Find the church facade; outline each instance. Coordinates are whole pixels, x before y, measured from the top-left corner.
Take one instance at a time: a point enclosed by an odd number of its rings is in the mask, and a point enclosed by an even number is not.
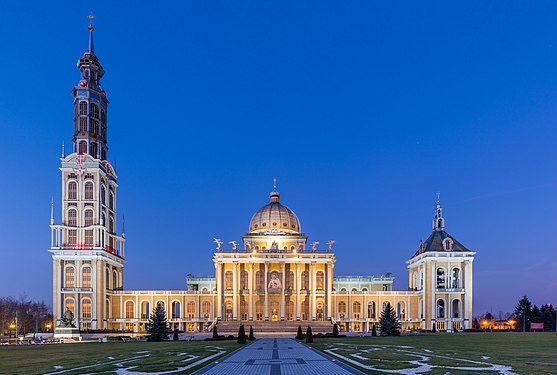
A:
[[[348,331],[363,332],[371,330],[388,302],[395,309],[404,329],[433,329],[451,331],[470,328],[472,316],[472,293],[474,252],[468,249],[446,232],[441,204],[438,199],[430,237],[418,247],[407,263],[408,277],[407,290],[393,291],[393,277],[389,274],[378,276],[335,276],[334,241],[328,241],[325,249],[318,249],[319,242],[309,243],[296,214],[282,203],[275,184],[268,203],[255,212],[240,245],[232,240],[225,250],[221,239],[214,239],[217,248],[213,253],[215,276],[187,275],[185,290],[124,290],[125,235],[123,222],[118,235],[116,208],[118,183],[115,169],[107,160],[107,117],[109,101],[100,83],[104,71],[94,51],[92,24],[89,29],[89,48],[77,62],[81,77],[73,90],[74,110],[74,132],[72,153],[61,157],[62,187],[62,223],[55,224],[53,203],[50,223],[53,270],[53,315],[59,319],[67,309],[72,311],[78,329],[144,331],[150,314],[158,303],[164,305],[171,327],[192,332],[205,330],[215,325],[246,323],[279,330],[289,322],[303,324],[338,324]]]

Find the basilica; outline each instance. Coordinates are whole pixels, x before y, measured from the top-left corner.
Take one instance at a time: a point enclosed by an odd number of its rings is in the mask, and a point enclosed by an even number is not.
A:
[[[335,276],[334,240],[329,241],[324,249],[318,248],[319,242],[309,242],[295,213],[283,203],[275,185],[269,196],[269,201],[253,214],[241,243],[230,242],[226,249],[220,239],[215,238],[216,250],[207,249],[207,258],[212,254],[216,274],[208,276],[187,275],[185,290],[128,290],[124,288],[125,236],[123,222],[119,234],[117,230],[117,173],[107,158],[107,117],[109,102],[100,82],[105,73],[94,50],[93,38],[94,28],[90,23],[88,50],[78,59],[79,79],[73,89],[74,117],[73,151],[61,157],[62,193],[61,201],[62,221],[55,223],[53,202],[50,222],[53,281],[53,314],[58,320],[68,309],[73,313],[75,325],[82,330],[124,330],[132,332],[142,332],[154,307],[160,303],[165,308],[170,326],[183,331],[200,332],[217,325],[221,331],[236,331],[241,321],[261,331],[285,331],[309,325],[316,330],[331,331],[331,324],[339,324],[343,330],[353,332],[367,332],[376,324],[387,303],[394,307],[404,329],[431,329],[451,331],[471,328],[473,268],[474,253],[445,231],[445,221],[439,198],[435,208],[431,235],[412,252],[406,263],[408,275],[407,290],[393,291],[393,277],[389,274],[377,276]]]

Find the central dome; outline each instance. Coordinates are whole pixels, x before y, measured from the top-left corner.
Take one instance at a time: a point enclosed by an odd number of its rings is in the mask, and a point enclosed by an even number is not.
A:
[[[253,216],[250,222],[249,229],[249,233],[264,233],[268,232],[294,234],[300,234],[301,228],[299,220],[293,211],[280,203],[280,193],[275,190],[270,193],[270,203],[260,208]]]

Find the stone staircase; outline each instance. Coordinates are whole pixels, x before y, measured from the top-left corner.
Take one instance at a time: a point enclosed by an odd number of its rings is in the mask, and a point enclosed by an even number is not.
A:
[[[246,334],[249,334],[249,327],[252,326],[255,334],[260,333],[290,333],[295,336],[300,325],[304,334],[305,334],[307,327],[310,326],[313,334],[322,333],[331,333],[333,329],[333,324],[329,321],[219,321],[217,325],[218,333],[220,335],[228,335],[230,334],[237,335],[239,329],[240,323],[244,324]]]

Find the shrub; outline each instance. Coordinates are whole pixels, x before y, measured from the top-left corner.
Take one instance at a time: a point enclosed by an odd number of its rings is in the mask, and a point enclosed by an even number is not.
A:
[[[308,326],[306,334],[306,343],[313,343],[313,336],[312,331],[310,326]]]

